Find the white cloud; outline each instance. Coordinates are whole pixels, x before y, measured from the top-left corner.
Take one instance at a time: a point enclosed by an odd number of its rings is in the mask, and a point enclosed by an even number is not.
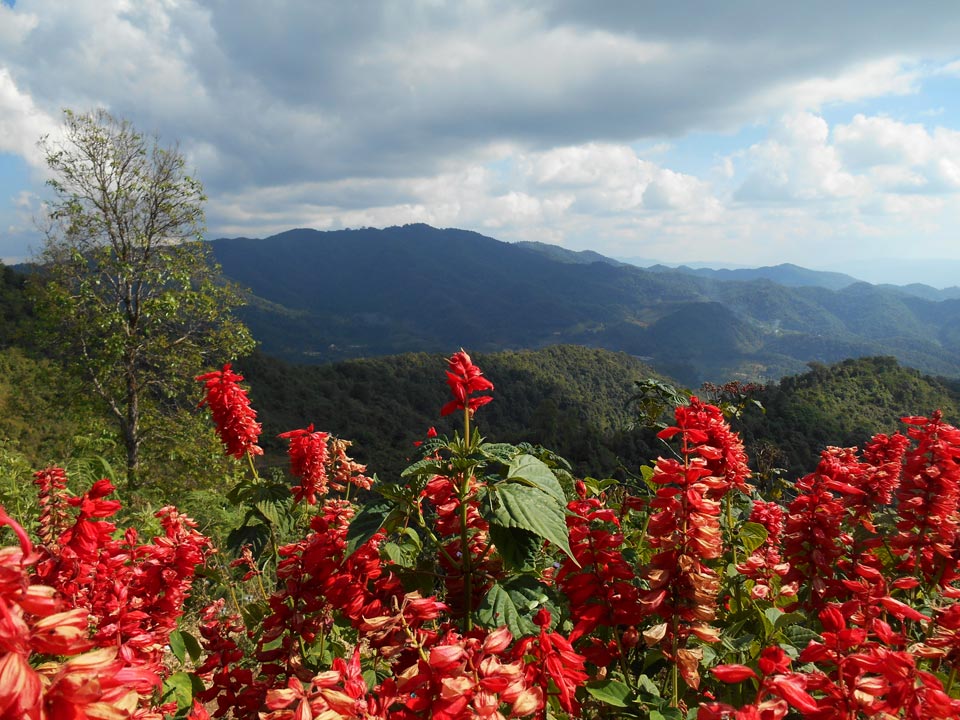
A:
[[[790,107],[800,110],[818,109],[830,103],[850,103],[856,101],[893,95],[903,95],[917,92],[922,74],[915,64],[903,57],[889,57],[853,65],[833,74],[789,81],[771,90],[762,101],[772,109]]]
[[[905,124],[886,117],[878,116],[870,117],[857,113],[849,124],[839,125],[834,128],[834,141],[848,164],[858,167],[868,167],[876,165],[898,164],[917,165],[927,162],[933,153],[934,142],[922,124]]]
[[[0,49],[8,52],[21,44],[26,36],[39,24],[39,19],[36,14],[16,11],[10,6],[0,2]]]
[[[844,168],[835,148],[828,143],[829,129],[822,117],[806,112],[783,117],[775,126],[767,139],[750,147],[743,156],[746,176],[736,193],[736,199],[743,202],[794,201],[807,201],[849,197],[864,193],[866,188],[862,179],[854,176]]]
[[[896,191],[953,192],[960,189],[960,132],[939,126],[931,132],[921,124],[908,124],[885,117],[868,117],[858,113],[849,124],[835,126],[834,131],[834,142],[845,161],[853,167],[870,170],[879,187]]]
[[[58,123],[36,106],[30,96],[20,91],[8,72],[0,67],[0,151],[17,155],[23,158],[34,167],[41,168],[44,164],[43,153],[36,144],[42,135],[55,135],[58,130]]]

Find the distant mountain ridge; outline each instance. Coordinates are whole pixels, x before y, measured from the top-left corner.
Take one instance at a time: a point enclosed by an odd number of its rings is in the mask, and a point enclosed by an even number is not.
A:
[[[638,258],[609,258],[593,251],[572,251],[556,246],[538,242],[521,242],[516,244],[542,252],[552,257],[569,262],[587,263],[592,262],[606,262],[610,264],[631,265],[653,272],[688,274],[723,281],[746,281],[765,279],[789,287],[822,287],[833,290],[840,290],[853,284],[864,281],[845,273],[823,270],[815,270],[788,263],[773,266],[722,268],[711,268],[708,263],[685,264],[674,266]],[[935,301],[960,298],[960,287],[954,286],[940,289],[921,283],[911,283],[903,285],[887,284],[878,285],[905,294]]]
[[[254,298],[243,314],[265,352],[298,362],[323,362],[412,351],[447,352],[461,346],[482,352],[572,343],[626,352],[693,386],[706,379],[771,379],[803,370],[809,361],[828,362],[864,355],[889,355],[928,373],[960,377],[960,300],[921,298],[904,290],[854,282],[838,290],[809,285],[787,286],[768,279],[720,279],[681,272],[646,270],[540,244],[509,244],[469,231],[410,225],[400,227],[335,231],[293,230],[260,240],[243,238],[213,240],[212,247],[227,276],[250,288]]]
[[[669,267],[662,265],[655,265],[645,269],[656,272],[677,272],[724,281],[747,281],[765,279],[789,287],[800,287],[809,286],[822,287],[833,290],[840,290],[859,281],[854,277],[841,273],[812,270],[788,263],[778,265],[744,269],[724,269],[694,268],[683,265],[676,267]]]

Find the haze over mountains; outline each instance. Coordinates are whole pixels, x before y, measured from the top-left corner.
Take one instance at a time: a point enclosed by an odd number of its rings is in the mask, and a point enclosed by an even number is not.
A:
[[[905,364],[936,374],[960,377],[960,302],[953,289],[941,291],[925,286],[874,286],[837,273],[820,273],[789,265],[755,269],[716,271],[658,267],[643,269],[589,252],[576,252],[538,243],[509,244],[469,231],[409,225],[401,227],[323,232],[299,229],[262,239],[239,238],[214,240],[213,249],[227,276],[250,288],[254,297],[243,314],[265,352],[296,362],[318,362],[412,351],[448,352],[460,346],[476,351],[533,348],[564,342],[620,350],[643,359],[662,372],[694,385],[704,380],[771,379],[803,370],[809,361],[828,362],[865,355],[893,355]]]

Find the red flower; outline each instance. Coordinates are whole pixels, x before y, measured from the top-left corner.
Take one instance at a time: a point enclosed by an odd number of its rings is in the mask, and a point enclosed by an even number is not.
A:
[[[807,609],[819,610],[824,607],[827,598],[836,591],[839,584],[836,575],[837,563],[850,539],[842,531],[842,524],[845,514],[843,503],[831,489],[847,485],[841,481],[849,477],[852,466],[857,465],[856,457],[842,448],[829,448],[823,452],[816,472],[802,478],[795,483],[799,494],[789,505],[784,531],[784,559],[791,565],[784,578],[784,583],[793,586],[803,585],[810,594],[804,598]]]
[[[199,407],[206,405],[210,407],[217,432],[228,454],[240,459],[245,455],[262,455],[263,451],[257,444],[262,425],[256,422],[256,413],[252,408],[245,390],[237,384],[244,378],[232,371],[229,362],[221,370],[198,376],[195,380],[206,383],[206,395]]]
[[[292,488],[296,502],[305,500],[311,505],[316,504],[318,495],[323,496],[327,494],[327,476],[326,467],[328,460],[327,442],[330,434],[323,432],[315,432],[312,423],[305,429],[297,429],[280,434],[279,437],[290,441],[289,453],[291,473],[301,479],[301,484]]]
[[[619,625],[633,626],[641,623],[644,618],[644,609],[640,603],[639,592],[633,567],[624,558],[621,550],[624,540],[619,521],[613,511],[603,507],[599,497],[571,501],[568,505],[567,524],[569,531],[571,549],[574,559],[564,558],[555,580],[569,600],[574,627],[570,635],[571,643],[590,634],[599,626],[615,627]]]
[[[780,558],[780,539],[783,529],[783,508],[776,503],[759,500],[754,502],[749,518],[750,522],[761,524],[767,531],[767,539],[743,562],[735,567],[745,577],[755,582],[749,593],[753,599],[769,597],[772,593],[771,582],[774,577],[784,577],[790,566]]]
[[[370,489],[374,479],[365,475],[367,466],[357,462],[350,457],[346,451],[353,443],[339,438],[333,437],[330,442],[329,455],[329,466],[328,475],[330,479],[330,487],[338,491],[342,491],[350,484],[362,489]]]
[[[480,407],[492,401],[492,397],[488,395],[469,397],[472,393],[493,390],[494,386],[490,381],[483,377],[480,369],[473,364],[468,354],[461,349],[449,359],[449,369],[447,373],[447,382],[450,388],[454,399],[447,403],[441,410],[441,415],[446,416],[457,410],[464,410],[468,408],[471,415]]]
[[[929,418],[903,418],[912,427],[907,431],[918,445],[907,453],[901,483],[896,492],[898,514],[897,533],[890,541],[892,552],[901,558],[899,567],[905,574],[917,576],[927,583],[937,582],[942,588],[957,578],[956,563],[952,556],[952,547],[958,539],[960,496],[960,431],[944,422],[939,410]]]
[[[210,720],[210,716],[205,707],[195,700],[191,711],[186,720]]]
[[[38,487],[38,501],[41,511],[38,521],[39,528],[37,533],[42,544],[53,550],[58,536],[66,529],[70,522],[70,514],[66,508],[68,494],[66,490],[67,478],[64,469],[57,467],[50,467],[34,474],[34,482]]]
[[[556,694],[561,707],[573,716],[578,712],[580,707],[575,695],[576,690],[589,677],[584,670],[585,657],[576,652],[567,638],[556,632],[547,632],[551,619],[550,613],[542,607],[535,616],[535,620],[541,629],[538,637],[525,637],[515,648],[513,656],[527,660],[524,673],[529,686],[540,686],[545,696],[550,694],[551,683],[556,689]]]
[[[429,439],[436,438],[438,434],[435,428],[431,426],[428,430],[426,436]],[[419,440],[413,442],[414,447],[419,447],[423,444],[423,440]]]

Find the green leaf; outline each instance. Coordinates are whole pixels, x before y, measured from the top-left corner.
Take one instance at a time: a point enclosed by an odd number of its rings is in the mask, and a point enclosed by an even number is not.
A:
[[[406,468],[399,474],[403,479],[412,475],[428,474],[433,475],[440,473],[442,468],[438,462],[432,458],[428,458],[417,461]]]
[[[522,480],[553,497],[560,505],[565,507],[567,502],[565,495],[559,481],[547,465],[533,456],[524,454],[518,456],[512,460],[508,468],[508,481]]]
[[[352,520],[346,534],[346,542],[345,557],[351,556],[357,548],[369,541],[383,526],[391,512],[396,506],[392,500],[381,498],[365,505]]]
[[[683,720],[684,717],[682,713],[678,708],[668,707],[662,707],[659,709],[651,709],[649,715],[649,720]]]
[[[203,652],[200,642],[189,632],[179,631],[181,637],[183,641],[186,650],[193,662],[199,662]]]
[[[489,493],[481,511],[488,523],[510,528],[517,528],[531,532],[549,541],[561,549],[572,558],[569,542],[568,531],[565,520],[565,506],[557,502],[554,497],[535,487],[513,483],[500,483],[489,487]]]
[[[587,476],[589,477],[582,478],[584,483],[591,493],[597,495],[607,490],[612,487],[616,487],[620,484],[617,480],[609,478],[599,479]]]
[[[539,630],[538,626],[533,622],[533,618],[540,609],[546,607],[555,617],[557,609],[549,594],[549,588],[527,574],[510,578],[502,583],[495,583],[486,594],[477,609],[477,618],[480,623],[489,629],[506,626],[515,638],[537,634]]]
[[[260,603],[249,603],[241,606],[240,610],[246,629],[251,630],[259,626],[266,614],[266,607]]]
[[[245,524],[238,528],[231,530],[227,537],[227,545],[230,550],[237,552],[245,545],[249,545],[255,558],[262,556],[270,538],[270,527],[260,522],[253,524]]]
[[[760,547],[767,539],[768,533],[765,527],[759,523],[749,522],[745,522],[740,530],[740,538],[747,553],[752,553]]]
[[[203,682],[194,673],[178,672],[166,678],[163,683],[162,702],[176,702],[179,709],[184,709],[192,706],[194,696],[204,690]]]
[[[804,623],[808,620],[808,616],[804,613],[800,612],[791,612],[789,613],[783,613],[775,620],[775,628],[779,630],[798,623]]]
[[[781,609],[774,607],[769,607],[763,611],[766,618],[771,624],[773,628],[777,628],[779,620],[784,614]]]
[[[504,443],[485,443],[480,446],[480,451],[487,459],[499,461],[506,464],[511,462],[518,452],[518,448],[512,444]]]
[[[660,697],[660,693],[659,689],[653,681],[645,674],[640,674],[637,679],[637,683],[640,688],[649,694],[655,697]]]
[[[764,630],[763,637],[768,638],[772,636],[774,632],[774,622],[772,622],[766,612],[762,611],[758,608],[756,614],[759,618]]]
[[[529,566],[536,557],[543,543],[543,538],[534,533],[518,528],[505,527],[495,524],[489,524],[489,530],[490,538],[503,560],[504,564],[508,569],[521,570]]]
[[[185,662],[186,653],[186,649],[183,637],[179,630],[174,630],[169,637],[169,646],[173,655],[181,664]]]
[[[649,491],[656,493],[659,486],[657,483],[652,480],[655,473],[654,467],[649,465],[643,465],[639,468],[641,477]]]
[[[275,527],[280,527],[282,523],[281,516],[281,507],[278,503],[267,500],[262,500],[253,504],[262,517]]]
[[[381,546],[381,550],[391,562],[403,568],[414,568],[418,557],[422,549],[422,544],[419,537],[413,529],[408,527],[399,534],[396,541],[385,543]]]
[[[611,679],[607,680],[590,682],[586,683],[584,687],[589,694],[596,699],[608,705],[616,707],[624,708],[629,706],[628,700],[632,693],[630,687],[624,683],[619,681]]]
[[[798,624],[794,624],[784,628],[784,634],[791,642],[794,646],[799,648],[804,647],[811,641],[821,641],[822,639],[819,634]]]

